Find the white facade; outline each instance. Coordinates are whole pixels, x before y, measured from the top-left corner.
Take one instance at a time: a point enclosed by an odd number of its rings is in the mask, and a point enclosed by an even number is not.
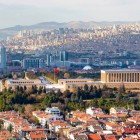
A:
[[[48,114],[57,115],[61,116],[60,115],[60,111],[58,107],[53,107],[51,108],[46,108],[45,112]]]
[[[43,126],[47,125],[45,124],[48,123],[48,124],[54,121],[61,120],[63,120],[63,116],[51,114],[48,114],[43,111],[35,111],[32,113],[33,115],[34,116],[38,119],[40,124]]]
[[[103,114],[103,113],[102,109],[98,108],[96,108],[90,107],[86,109],[86,114],[88,114],[92,116],[96,114]]]

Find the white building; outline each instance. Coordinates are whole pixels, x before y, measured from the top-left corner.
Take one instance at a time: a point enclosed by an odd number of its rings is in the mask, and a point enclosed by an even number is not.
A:
[[[33,111],[32,113],[34,117],[36,117],[39,121],[39,123],[43,126],[47,125],[45,124],[47,123],[48,124],[54,121],[61,120],[63,120],[63,116],[50,114],[47,114],[43,111]]]
[[[97,114],[104,114],[101,108],[98,108],[90,107],[86,109],[86,114],[91,114],[89,115],[93,116]]]
[[[45,112],[48,114],[56,115],[60,116],[60,111],[58,107],[54,107],[50,108],[46,108]]]

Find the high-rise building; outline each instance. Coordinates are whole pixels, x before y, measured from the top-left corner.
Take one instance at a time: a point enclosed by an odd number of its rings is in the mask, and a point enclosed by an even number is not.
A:
[[[45,63],[44,59],[36,58],[27,58],[23,59],[23,67],[24,69],[35,68],[44,68],[45,67]]]
[[[47,56],[46,65],[49,66],[50,66],[52,61],[52,55],[51,54],[47,54],[46,58]]]
[[[0,68],[2,71],[6,70],[6,48],[2,45],[0,45]]]
[[[64,61],[62,62],[68,61],[68,52],[64,51],[60,51],[60,61]]]

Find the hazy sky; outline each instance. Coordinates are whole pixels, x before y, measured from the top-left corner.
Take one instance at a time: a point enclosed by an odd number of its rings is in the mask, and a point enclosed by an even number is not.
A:
[[[37,23],[41,22],[54,21],[60,22],[75,21],[80,21],[78,20],[85,21],[140,21],[140,0],[0,0],[0,28],[2,28],[17,25],[28,25]]]

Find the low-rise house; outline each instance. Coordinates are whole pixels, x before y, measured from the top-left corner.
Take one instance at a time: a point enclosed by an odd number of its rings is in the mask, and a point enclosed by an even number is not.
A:
[[[49,130],[56,132],[59,132],[61,130],[59,129],[64,129],[72,127],[67,123],[67,122],[59,120],[55,120],[57,121],[54,121],[48,124],[49,126]]]
[[[24,119],[20,116],[19,115],[19,114],[13,111],[8,111],[6,112],[1,112],[0,114],[0,118],[3,122],[4,129],[6,129],[10,126],[12,127],[12,131],[20,134],[23,135],[23,131],[27,130],[32,129],[35,127],[31,125],[28,121]]]
[[[36,117],[39,121],[39,123],[43,126],[47,125],[46,124],[46,123],[50,124],[48,123],[58,120],[63,120],[63,116],[48,114],[47,114],[43,111],[33,111],[32,113],[34,117]]]
[[[14,139],[13,134],[11,133],[7,130],[1,130],[0,133],[0,140],[5,140]],[[15,140],[16,140],[16,139],[15,138]]]
[[[78,110],[76,111],[72,111],[71,114],[73,118],[78,118],[82,116],[85,116],[86,114],[86,113]]]
[[[139,137],[135,135],[131,135],[129,136],[128,136],[122,139],[123,140],[139,140],[140,138],[140,137]]]
[[[107,130],[113,130],[111,131],[118,129],[116,128],[120,127],[120,125],[114,122],[105,122],[105,126]]]
[[[91,124],[87,126],[87,128],[90,132],[94,133],[98,133],[96,132],[100,133],[104,130],[103,129],[100,125],[96,124],[98,125],[94,124]]]
[[[81,122],[86,123],[89,121],[90,121],[94,120],[92,116],[89,114],[84,113],[86,112],[77,111],[73,111],[72,113],[71,111],[72,117],[72,118],[77,119]]]
[[[118,118],[118,119],[122,119],[127,117],[127,114],[125,113],[118,113],[116,114],[112,114],[112,116]]]
[[[70,140],[75,140],[75,136],[80,134],[85,131],[85,129],[81,127],[72,127],[74,128],[70,128],[67,132],[66,137]]]
[[[34,132],[30,132],[28,137],[29,139],[30,140],[48,140],[47,137],[46,133],[43,131],[32,131]]]
[[[113,119],[115,118],[111,115],[107,114],[97,114],[96,117],[97,119],[106,120]]]
[[[112,107],[111,109],[110,107],[110,114],[126,114],[127,115],[128,114],[128,110],[122,107],[123,108],[118,107],[114,108],[116,107]]]
[[[70,118],[66,121],[71,125],[74,126],[81,125],[83,123],[81,121],[76,118]]]
[[[116,135],[104,135],[102,140],[117,140],[115,136]]]
[[[138,115],[128,118],[127,119],[128,122],[132,122],[136,124],[140,124],[140,115]]]
[[[96,117],[96,114],[104,114],[101,108],[98,108],[90,107],[86,109],[86,114],[90,114],[92,116]]]
[[[100,135],[95,133],[96,134],[89,134],[88,137],[89,140],[102,140],[102,139]]]
[[[130,110],[132,111],[129,111],[129,115],[133,117],[134,116],[135,116],[139,115],[140,117],[140,111],[136,110],[138,111],[134,110]]]
[[[49,114],[56,115],[60,116],[60,111],[58,107],[54,107],[50,108],[46,108],[45,112],[47,113],[45,114]]]
[[[75,134],[74,140],[88,140],[88,137],[85,133],[81,134],[83,133],[76,135]]]
[[[95,119],[93,118],[92,117],[92,116],[88,114],[83,115],[85,116],[82,115],[76,118],[78,119],[78,120],[84,123],[88,123],[86,122],[91,121]]]

